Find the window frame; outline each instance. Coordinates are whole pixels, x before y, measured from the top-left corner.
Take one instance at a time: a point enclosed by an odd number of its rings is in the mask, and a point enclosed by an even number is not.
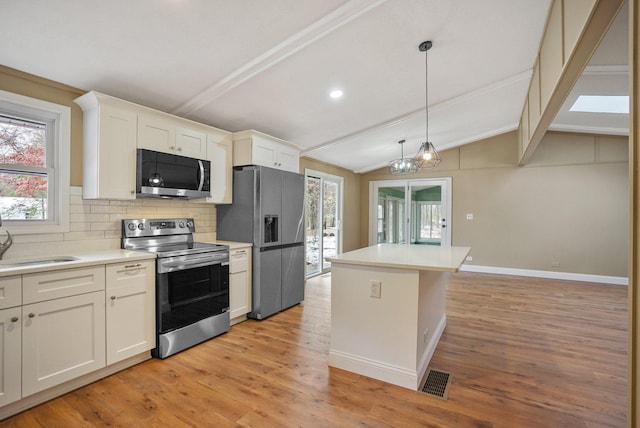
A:
[[[25,234],[60,233],[69,231],[69,207],[70,158],[71,112],[71,107],[6,91],[0,90],[0,112],[9,116],[13,115],[47,123],[46,145],[46,165],[48,184],[48,196],[47,200],[48,214],[47,220],[17,220],[3,219],[3,227],[15,235]],[[27,171],[33,167],[21,167],[14,169]]]

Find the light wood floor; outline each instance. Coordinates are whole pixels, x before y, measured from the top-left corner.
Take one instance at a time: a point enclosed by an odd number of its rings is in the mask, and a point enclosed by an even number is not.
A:
[[[44,404],[2,422],[2,426],[41,427],[110,426],[134,427],[179,426],[210,427],[245,426],[270,427],[348,427],[352,426],[411,427],[624,427],[626,423],[627,308],[626,287],[619,286],[464,273],[456,274],[448,290],[447,326],[430,366],[451,373],[453,378],[447,401],[326,366],[330,337],[330,285],[328,277],[308,281],[305,303],[263,321],[247,321],[233,327],[231,332],[164,360],[149,361]]]

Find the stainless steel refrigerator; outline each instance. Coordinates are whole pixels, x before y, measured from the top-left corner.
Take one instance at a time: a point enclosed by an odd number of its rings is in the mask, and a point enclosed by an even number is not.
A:
[[[304,301],[304,175],[258,166],[246,166],[234,171],[233,182],[233,205],[217,205],[217,239],[253,243],[252,256],[252,310],[247,316],[256,319],[262,319]]]

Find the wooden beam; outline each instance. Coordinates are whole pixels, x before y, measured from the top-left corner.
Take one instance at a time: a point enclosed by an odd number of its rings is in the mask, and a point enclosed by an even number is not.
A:
[[[548,102],[543,99],[540,100],[540,115],[536,123],[528,123],[528,118],[523,115],[520,125],[520,133],[528,131],[529,137],[527,135],[521,136],[522,143],[519,165],[524,165],[528,162],[581,74],[624,2],[623,0],[597,0],[594,5],[591,13],[574,48],[571,52],[564,52],[568,55]],[[547,78],[544,68],[538,74],[541,80]],[[565,43],[561,38],[557,43]],[[559,3],[564,0],[555,0]],[[563,15],[565,10],[561,7]],[[549,24],[545,32],[549,30]]]

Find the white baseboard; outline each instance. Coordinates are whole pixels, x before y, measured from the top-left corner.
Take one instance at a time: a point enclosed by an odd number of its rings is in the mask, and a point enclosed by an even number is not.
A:
[[[433,334],[430,339],[424,352],[418,363],[418,383],[416,389],[420,389],[422,385],[428,366],[446,326],[446,314],[443,314],[435,329]]]
[[[418,363],[418,370],[413,370],[345,352],[334,350],[330,350],[329,355],[329,366],[338,368],[356,373],[416,391],[420,387],[428,366],[446,326],[446,315],[443,315],[436,328]]]
[[[621,277],[585,274],[562,272],[509,268],[472,265],[463,264],[460,268],[461,271],[507,275],[511,275],[542,278],[566,280],[586,282],[602,283],[616,285],[628,285],[628,277]]]

